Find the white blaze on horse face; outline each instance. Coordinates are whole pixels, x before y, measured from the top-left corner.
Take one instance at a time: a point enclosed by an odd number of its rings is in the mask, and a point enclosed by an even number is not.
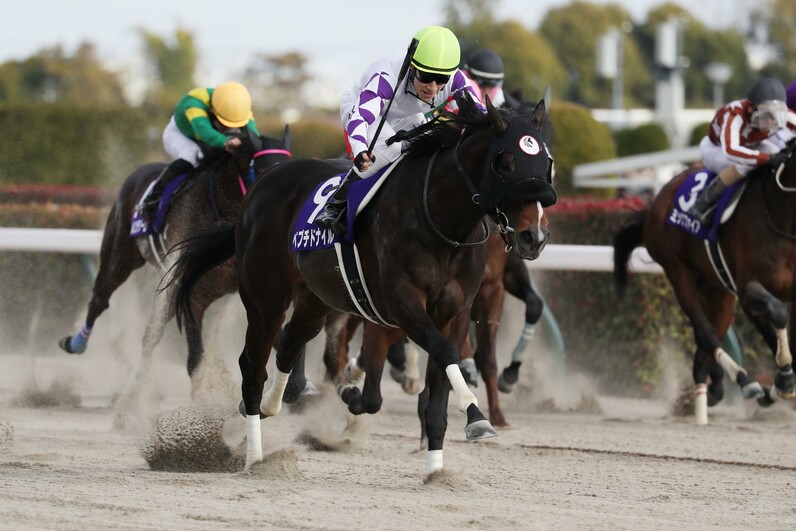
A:
[[[541,243],[545,241],[545,236],[544,229],[542,223],[544,216],[544,211],[543,207],[541,203],[537,201],[536,203],[538,212],[537,231],[537,240]]]
[[[310,215],[306,223],[313,223],[319,212],[325,205],[328,199],[333,193],[341,182],[341,176],[336,176],[327,180],[318,190],[313,198],[313,202],[317,205]]]

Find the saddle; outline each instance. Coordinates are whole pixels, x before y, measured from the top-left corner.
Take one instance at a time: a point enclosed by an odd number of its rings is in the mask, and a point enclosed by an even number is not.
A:
[[[699,168],[690,173],[674,194],[673,206],[665,222],[674,226],[693,236],[706,241],[715,242],[717,238],[719,226],[731,218],[746,187],[747,180],[743,179],[725,189],[714,207],[715,211],[710,225],[703,226],[700,220],[690,215],[687,211],[713,179],[717,178],[717,174],[704,168]]]
[[[186,172],[172,179],[165,188],[159,198],[151,198],[152,194],[165,170],[158,177],[152,181],[140,198],[134,209],[130,235],[132,238],[159,234],[165,225],[168,212],[173,200],[189,188],[194,180],[190,178],[193,172]]]

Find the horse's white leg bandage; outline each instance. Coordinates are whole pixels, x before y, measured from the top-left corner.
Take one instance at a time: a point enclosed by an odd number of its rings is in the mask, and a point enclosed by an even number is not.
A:
[[[738,372],[747,372],[739,365],[720,347],[716,349],[714,355],[715,359],[719,364],[729,375],[733,382],[737,381]]]
[[[261,420],[259,415],[247,415],[246,420],[247,445],[245,470],[247,470],[255,463],[263,460],[261,433]]]
[[[779,368],[790,366],[792,363],[792,355],[789,347],[787,331],[784,327],[783,329],[777,329],[777,344],[776,363]]]
[[[466,412],[469,406],[472,404],[478,405],[477,399],[467,385],[462,375],[461,370],[457,364],[451,364],[444,369],[451,384],[454,393],[458,401],[458,407],[461,412]]]
[[[695,388],[695,394],[694,398],[695,408],[695,421],[697,425],[708,425],[708,416],[707,412],[708,408],[707,401],[707,385],[703,383],[704,384],[697,384]]]
[[[525,360],[527,349],[528,346],[535,333],[536,324],[525,323],[521,336],[511,355],[511,361],[521,363]]]
[[[266,393],[261,406],[261,411],[265,416],[270,417],[277,415],[281,410],[283,394],[286,387],[289,376],[289,373],[282,372],[277,369],[273,385],[270,388]]]
[[[443,450],[429,450],[427,453],[427,464],[428,472],[431,473],[443,469]]]

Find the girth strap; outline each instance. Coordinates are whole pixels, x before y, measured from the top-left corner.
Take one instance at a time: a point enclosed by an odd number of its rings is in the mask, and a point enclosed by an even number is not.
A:
[[[712,242],[708,240],[704,240],[706,251],[715,272],[727,290],[737,295],[737,288],[727,265],[720,247],[718,241]]]
[[[376,309],[366,285],[356,244],[345,241],[335,243],[335,248],[341,273],[351,300],[361,316],[376,324],[393,328],[397,328],[385,320]]]

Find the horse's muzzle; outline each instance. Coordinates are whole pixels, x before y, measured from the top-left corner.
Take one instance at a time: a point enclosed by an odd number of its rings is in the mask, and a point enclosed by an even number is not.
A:
[[[534,260],[539,257],[549,238],[549,231],[546,229],[539,229],[537,230],[528,230],[512,233],[509,238],[511,244],[515,252],[524,259],[529,260]]]

